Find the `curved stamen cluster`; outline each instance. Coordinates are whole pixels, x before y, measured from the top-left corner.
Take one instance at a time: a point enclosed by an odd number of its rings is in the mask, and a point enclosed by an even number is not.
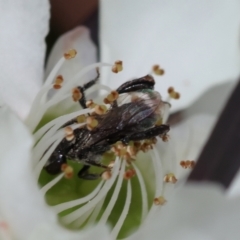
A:
[[[54,211],[58,214],[74,207],[79,207],[75,210],[69,212],[61,217],[61,222],[65,225],[71,224],[76,228],[98,223],[107,223],[110,216],[118,200],[124,181],[127,181],[124,206],[119,216],[112,229],[111,235],[114,239],[118,237],[121,230],[128,215],[134,193],[134,188],[132,179],[137,178],[139,188],[141,195],[141,223],[146,222],[160,205],[165,201],[164,195],[169,185],[176,182],[176,178],[171,172],[173,171],[171,159],[163,160],[157,150],[161,141],[167,141],[167,136],[161,138],[157,138],[143,141],[131,142],[126,146],[119,141],[110,148],[115,160],[108,164],[109,169],[102,174],[102,178],[92,192],[80,198],[53,206]],[[74,130],[80,127],[86,127],[90,131],[96,127],[98,123],[94,116],[106,113],[109,107],[108,105],[99,105],[91,101],[87,102],[87,109],[82,109],[75,112],[63,115],[49,122],[40,128],[37,127],[49,108],[63,100],[69,98],[78,103],[82,96],[77,86],[83,85],[82,77],[90,71],[94,69],[106,66],[111,67],[113,72],[117,73],[122,70],[122,61],[117,61],[114,65],[103,63],[97,63],[86,67],[70,79],[66,80],[62,75],[57,75],[65,61],[68,61],[76,55],[76,50],[71,50],[62,57],[53,69],[36,98],[31,109],[27,122],[30,129],[34,133],[35,145],[33,148],[33,166],[36,177],[38,180],[44,166],[55,149],[64,138],[68,141],[75,139]],[[74,169],[65,163],[62,167],[62,173],[42,187],[41,191],[44,195],[63,178],[71,178],[74,173]],[[112,91],[109,87],[99,84],[95,84],[86,95],[87,100],[90,93],[99,90],[106,90],[108,93],[103,100],[105,104],[110,104],[118,98],[118,92]],[[147,152],[151,160],[148,164],[151,165],[154,172],[154,176],[145,176],[137,159],[139,152]],[[147,187],[148,180],[155,189],[152,195],[154,196],[152,202],[149,202],[148,195],[150,191]],[[163,74],[163,70],[155,66],[155,70],[159,75]],[[101,209],[106,201],[108,201],[105,209]],[[77,120],[71,124],[72,118]],[[54,89],[54,94],[48,94]],[[164,124],[165,119],[161,120]],[[67,127],[65,123],[69,123]]]

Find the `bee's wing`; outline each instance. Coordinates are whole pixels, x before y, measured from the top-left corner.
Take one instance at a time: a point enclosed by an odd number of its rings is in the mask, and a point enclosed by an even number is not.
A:
[[[159,106],[161,100],[159,96],[148,94],[150,93],[140,93],[136,94],[135,92],[135,99],[133,96],[130,102],[126,103],[125,104],[123,100],[122,105],[112,109],[109,111],[99,127],[99,129],[104,130],[109,130],[111,129],[117,131],[115,132],[121,131],[125,129],[129,129],[134,125],[138,124],[143,120],[147,118],[153,114]],[[128,97],[130,96],[125,96]]]

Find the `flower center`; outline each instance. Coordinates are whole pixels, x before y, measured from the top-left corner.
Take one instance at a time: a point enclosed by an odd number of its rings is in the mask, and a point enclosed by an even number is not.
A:
[[[86,227],[95,224],[103,224],[107,223],[112,226],[111,235],[113,239],[125,237],[140,225],[148,221],[157,209],[165,203],[169,195],[169,190],[177,180],[173,173],[174,169],[173,158],[167,159],[162,157],[158,150],[168,139],[167,134],[161,134],[157,137],[153,137],[142,140],[132,140],[128,142],[118,141],[113,141],[103,154],[100,160],[94,162],[95,166],[106,166],[107,168],[100,172],[99,167],[94,169],[100,178],[94,181],[79,179],[76,173],[80,172],[81,164],[79,159],[70,159],[66,162],[60,162],[66,156],[73,156],[76,152],[88,160],[90,155],[96,157],[92,152],[91,147],[85,154],[76,151],[82,147],[78,145],[82,138],[86,139],[82,144],[88,141],[89,137],[96,136],[97,139],[100,133],[92,135],[97,128],[101,130],[103,120],[116,102],[119,106],[139,100],[139,93],[134,91],[129,93],[121,94],[104,85],[97,83],[89,89],[87,93],[83,92],[81,86],[86,85],[81,78],[90,71],[96,69],[99,77],[98,68],[105,67],[112,67],[112,72],[117,73],[122,70],[122,61],[116,61],[113,65],[104,63],[97,63],[86,67],[70,79],[65,79],[63,75],[58,75],[65,61],[73,61],[76,54],[76,50],[71,50],[61,58],[52,71],[37,96],[33,104],[27,120],[27,124],[32,132],[35,140],[35,145],[33,149],[33,167],[36,178],[42,187],[41,191],[46,197],[48,203],[53,206],[53,210],[59,215],[61,223],[73,229]],[[72,103],[77,105],[86,97],[85,108],[55,118],[45,124],[42,123],[49,109],[63,101],[71,99]],[[156,119],[155,126],[161,126],[167,120],[169,104],[160,100],[162,108],[156,110],[157,114],[162,117]],[[88,98],[89,94],[103,89],[108,93],[102,100],[104,104],[98,104]],[[52,163],[48,161],[55,153],[54,166],[60,165],[59,171],[56,177],[48,174],[44,169]],[[153,95],[151,91],[144,91],[140,93],[143,103],[147,102],[151,93],[158,101],[158,95]],[[152,71],[158,75],[162,75],[165,71],[155,64]],[[169,91],[170,98],[180,98],[172,87]],[[61,152],[63,143],[71,149],[67,154]],[[97,176],[87,172],[89,178]],[[147,121],[144,126],[152,123]],[[79,175],[85,178],[86,175]]]

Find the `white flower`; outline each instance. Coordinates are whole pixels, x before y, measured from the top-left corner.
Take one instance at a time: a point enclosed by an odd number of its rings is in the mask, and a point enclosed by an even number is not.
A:
[[[44,165],[51,153],[64,136],[64,131],[58,128],[68,120],[82,113],[86,110],[80,110],[76,113],[66,115],[41,127],[36,128],[46,111],[60,101],[71,98],[71,88],[89,80],[89,76],[83,79],[84,74],[91,68],[104,65],[95,64],[84,69],[71,79],[62,83],[58,82],[54,84],[63,87],[55,93],[51,93],[52,83],[59,69],[63,74],[65,79],[76,74],[78,67],[71,62],[66,62],[64,67],[60,68],[64,61],[62,57],[41,89],[43,54],[43,38],[46,32],[44,27],[36,42],[41,40],[40,56],[36,56],[35,47],[39,47],[38,43],[30,49],[26,48],[21,49],[22,44],[12,44],[14,52],[18,57],[11,59],[11,48],[7,47],[7,40],[1,45],[6,61],[2,61],[3,83],[5,87],[1,94],[5,102],[11,106],[25,120],[26,126],[11,112],[5,104],[1,102],[0,113],[0,130],[1,134],[0,141],[1,148],[0,153],[0,235],[1,239],[93,239],[115,239],[124,224],[130,225],[130,229],[125,226],[124,235],[130,235],[125,231],[132,231],[134,227],[140,227],[140,234],[143,230],[146,235],[148,223],[152,226],[154,221],[158,221],[157,212],[165,207],[152,205],[153,197],[164,196],[156,199],[156,203],[164,203],[164,198],[170,201],[171,190],[173,186],[171,182],[163,182],[164,175],[176,171],[177,175],[179,170],[173,168],[180,155],[182,159],[195,158],[196,151],[185,151],[173,157],[175,151],[168,151],[173,148],[180,149],[188,149],[190,145],[178,148],[177,135],[181,140],[184,135],[197,150],[202,144],[203,139],[195,138],[195,128],[188,130],[192,120],[173,130],[172,140],[169,144],[160,142],[156,145],[160,150],[160,157],[155,147],[151,154],[152,163],[146,162],[151,159],[138,159],[135,168],[138,181],[138,186],[133,178],[122,185],[125,161],[116,160],[112,172],[112,176],[106,181],[96,182],[95,191],[88,193],[82,193],[85,197],[51,207],[47,207],[42,196],[59,181],[69,171],[66,171],[53,180],[48,182],[40,191],[37,185],[37,180]],[[24,9],[28,6],[28,11],[22,15],[16,11],[17,22],[22,22],[18,19],[28,18],[27,12],[33,20],[38,14],[32,9],[36,9],[41,16],[37,21],[46,23],[47,1],[20,2],[18,7]],[[66,224],[74,222],[73,226],[79,227],[87,220],[91,230],[72,231],[64,229],[57,223],[56,214],[74,206],[78,206],[83,203],[86,205],[67,213],[59,219]],[[75,31],[73,35],[66,35],[64,39],[75,36],[84,38],[87,44],[92,45],[88,41],[88,35],[85,29],[80,28]],[[38,32],[34,35],[31,29],[26,28],[23,35],[21,30],[16,38],[20,41],[22,34],[25,40],[30,40],[32,36],[36,36]],[[115,225],[111,226],[111,231],[109,235],[105,225],[111,213],[116,220],[111,220]],[[58,194],[66,194],[64,185],[60,184],[56,192],[50,196],[58,198]],[[13,8],[14,2],[10,1],[3,4],[5,12]],[[40,81],[32,95],[32,78]],[[9,30],[7,34],[9,40],[15,40],[15,31]],[[17,83],[19,76],[27,81],[21,89]],[[81,40],[78,48],[82,57],[85,46]],[[85,190],[89,187],[89,182],[85,181],[79,188]],[[208,117],[201,117],[200,126],[204,118],[210,129]],[[30,46],[35,43],[33,39],[22,46]],[[70,180],[64,180],[67,184],[71,192]],[[115,202],[124,205],[121,207],[114,207]],[[73,59],[82,67],[86,64]],[[110,187],[114,193],[107,196]],[[114,180],[117,180],[116,187],[112,188]],[[126,195],[120,191],[121,185],[125,191]],[[3,18],[10,18],[2,11]],[[98,86],[109,91],[107,86]],[[19,64],[15,72],[10,71]],[[33,102],[35,95],[38,90],[40,91]],[[26,117],[31,105],[31,109],[27,119]],[[135,225],[130,222],[139,221]],[[98,224],[94,228],[91,223]],[[158,230],[154,229],[154,233],[158,233],[159,235]],[[39,24],[33,21],[29,24]],[[92,112],[88,108],[85,112]],[[67,105],[68,111],[71,105]],[[14,18],[14,14],[9,16]],[[105,201],[108,205],[104,206]],[[98,214],[101,218],[97,219]],[[31,151],[33,147],[33,156]],[[36,65],[33,60],[37,61]]]

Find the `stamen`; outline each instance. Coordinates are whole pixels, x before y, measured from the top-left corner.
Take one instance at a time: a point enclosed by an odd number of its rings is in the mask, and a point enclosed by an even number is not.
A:
[[[82,198],[75,200],[63,203],[53,206],[53,210],[54,209],[56,213],[59,213],[66,210],[71,208],[82,204],[85,203],[89,202],[90,200],[96,196],[101,189],[104,183],[104,181],[101,181],[95,189],[88,195]]]
[[[107,107],[104,105],[96,105],[94,108],[95,113],[99,115],[102,115],[106,113],[107,111]]]
[[[177,179],[173,173],[169,173],[165,175],[164,178],[164,182],[171,183],[175,184],[177,181]]]
[[[72,91],[72,97],[73,101],[77,102],[78,101],[82,98],[82,94],[78,88],[73,88]]]
[[[173,87],[169,87],[168,90],[169,96],[173,99],[179,99],[180,97],[180,93],[176,92]]]
[[[69,179],[73,177],[73,168],[70,166],[66,164],[62,164],[61,169],[61,170],[64,174],[64,177],[67,179]]]
[[[144,180],[140,171],[137,167],[136,164],[132,163],[132,165],[133,165],[137,175],[139,182],[141,191],[142,199],[142,216],[141,218],[142,222],[143,222],[147,215],[148,209],[148,201],[146,187],[144,181]]]
[[[108,97],[104,98],[104,103],[106,104],[110,104],[116,100],[118,99],[119,95],[117,91],[110,91],[112,92],[108,95],[106,96]]]
[[[125,162],[123,161],[116,185],[112,196],[110,201],[107,206],[107,207],[104,212],[99,221],[99,224],[104,224],[106,223],[108,218],[111,213],[114,206],[117,200],[119,193],[120,192],[123,180],[123,175],[125,168]]]
[[[164,74],[165,73],[164,69],[161,69],[159,65],[154,65],[152,68],[152,69],[155,74],[160,76]]]
[[[115,225],[110,235],[112,239],[117,239],[117,237],[119,233],[120,229],[121,229],[127,215],[130,207],[132,194],[131,183],[131,181],[128,181],[127,188],[127,196],[123,210],[118,220],[118,221]]]
[[[97,196],[85,205],[73,212],[63,217],[62,219],[65,224],[68,224],[74,221],[80,217],[86,212],[94,206],[104,198],[112,186],[118,174],[118,170],[120,166],[120,162],[118,158],[116,161],[115,167],[114,165],[112,172],[112,177],[107,181],[105,181],[105,183],[102,189],[98,192]]]
[[[105,199],[105,196],[95,207],[92,214],[89,219],[88,221],[88,225],[91,226],[94,224],[99,214],[102,209]]]
[[[62,174],[61,174],[48,183],[43,187],[41,189],[42,194],[45,195],[49,189],[50,189],[55,185],[63,178],[64,174],[63,172]]]
[[[192,161],[188,160],[186,161],[182,161],[180,162],[180,166],[186,169],[193,169],[196,163],[194,162],[196,161]]]
[[[86,102],[86,106],[91,109],[93,109],[96,105],[96,103],[92,102],[94,101],[90,99],[91,100],[89,100]]]
[[[123,70],[122,61],[118,60],[120,61],[116,61],[112,68],[112,72],[117,73]]]
[[[154,199],[154,204],[157,205],[164,205],[166,203],[166,199],[162,196],[159,197]]]
[[[64,53],[64,58],[68,60],[74,58],[76,56],[77,52],[75,49],[72,49],[68,51],[69,52]]]
[[[101,175],[102,179],[105,180],[109,180],[110,179],[112,175],[110,171],[104,171]]]
[[[90,130],[90,131],[94,129],[98,124],[98,122],[94,117],[90,116],[88,117],[87,117],[86,121],[88,130]]]

